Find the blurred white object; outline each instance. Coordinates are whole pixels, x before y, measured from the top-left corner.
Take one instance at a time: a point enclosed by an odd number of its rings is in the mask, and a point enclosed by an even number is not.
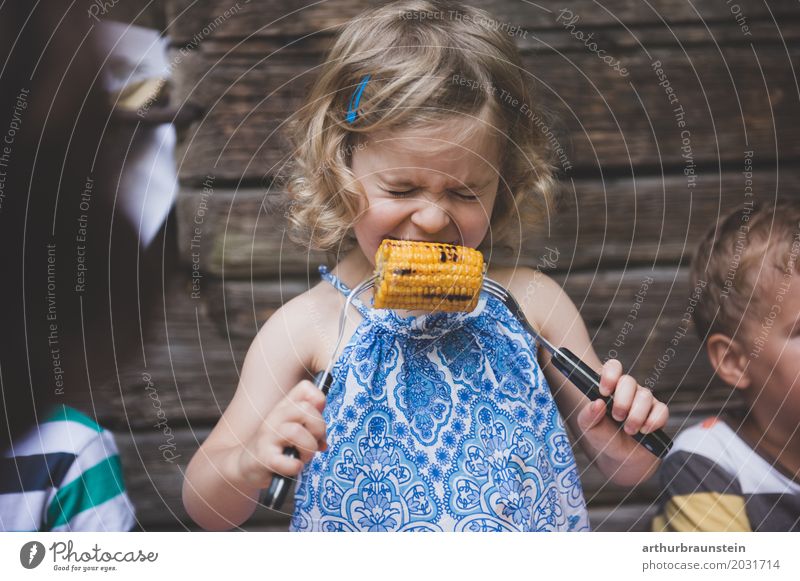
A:
[[[167,218],[177,191],[177,177],[174,158],[176,135],[174,126],[168,122],[158,125],[131,122],[130,126],[119,132],[121,138],[115,139],[117,131],[111,135],[110,144],[123,161],[117,192],[117,205],[133,224],[138,224],[140,243],[145,248],[150,244]],[[167,40],[156,30],[110,21],[101,21],[96,27],[96,45],[104,62],[102,76],[104,87],[111,96],[114,108],[118,110],[136,111],[142,119],[163,90],[172,73],[167,57]]]

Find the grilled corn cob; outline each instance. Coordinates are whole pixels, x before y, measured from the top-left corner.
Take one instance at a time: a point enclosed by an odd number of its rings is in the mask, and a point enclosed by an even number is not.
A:
[[[433,311],[472,311],[477,304],[484,274],[484,264],[481,252],[471,248],[446,244],[384,239],[375,256],[376,275],[374,303],[375,308],[414,309]]]

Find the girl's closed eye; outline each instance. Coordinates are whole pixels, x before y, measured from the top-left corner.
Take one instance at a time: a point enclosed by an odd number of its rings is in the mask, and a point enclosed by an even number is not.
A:
[[[456,191],[451,191],[453,194],[465,200],[478,200],[479,196],[478,194],[474,193],[467,193]]]
[[[384,188],[384,191],[394,196],[396,196],[400,197],[409,195],[416,191],[416,188],[408,189],[410,190],[400,191],[392,190]]]
[[[417,191],[417,188],[414,188],[406,190],[392,190],[383,188],[385,192],[393,196],[399,197],[403,197],[408,196],[412,194]],[[474,194],[464,193],[459,191],[449,190],[450,193],[462,199],[467,200],[477,200],[479,196]]]

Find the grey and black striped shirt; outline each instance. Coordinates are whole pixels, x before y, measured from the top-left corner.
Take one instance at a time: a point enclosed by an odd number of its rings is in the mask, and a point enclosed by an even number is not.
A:
[[[745,442],[728,424],[717,418],[711,418],[684,431],[675,439],[673,448],[662,464],[659,475],[663,493],[661,512],[653,521],[653,531],[800,531],[800,483],[784,474]]]

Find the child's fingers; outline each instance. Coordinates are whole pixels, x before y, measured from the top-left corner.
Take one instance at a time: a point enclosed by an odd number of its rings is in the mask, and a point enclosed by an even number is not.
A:
[[[653,406],[654,399],[650,390],[637,386],[634,398],[625,422],[624,427],[625,432],[632,435],[638,432],[648,417]]]
[[[614,393],[615,389],[622,374],[622,365],[617,359],[611,359],[604,363],[600,376],[600,391],[603,396],[608,396]]]
[[[289,406],[283,409],[280,415],[280,421],[274,423],[296,422],[302,424],[308,424],[319,423],[322,419],[322,414],[314,405],[307,401],[303,400],[304,401],[294,402]]]
[[[289,402],[298,403],[302,401],[307,401],[312,404],[315,408],[321,411],[325,408],[326,397],[318,387],[312,382],[308,380],[302,380],[288,393],[286,398]]]
[[[243,477],[249,482],[262,488],[268,486],[270,474],[279,474],[285,476],[294,476],[302,470],[304,464],[302,460],[283,454],[284,443],[277,442],[266,434],[262,434],[254,443],[252,448],[243,450],[239,462]]]
[[[275,419],[275,423],[281,424],[294,422],[303,426],[317,439],[320,449],[323,450],[327,447],[326,440],[326,424],[320,411],[307,401],[304,400],[299,402],[292,402],[291,407],[284,408],[280,416]]]
[[[606,410],[606,405],[604,401],[600,399],[598,399],[585,406],[578,415],[578,424],[580,429],[585,432],[600,423],[604,418]]]
[[[314,454],[318,451],[318,440],[303,426],[295,422],[291,422],[282,425],[279,429],[279,440],[278,444],[281,449],[288,446],[294,447],[298,452],[303,463],[309,461]]]
[[[614,398],[612,410],[612,417],[618,421],[624,421],[627,417],[629,413],[635,397],[638,385],[635,379],[629,375],[622,375],[619,379],[614,390]]]
[[[659,401],[655,401],[648,417],[640,431],[643,433],[650,433],[665,426],[669,416],[669,413],[667,405]]]
[[[314,407],[311,403],[305,401],[300,404],[302,415],[300,423],[317,439],[319,449],[324,451],[327,447],[326,433],[327,427],[324,419],[320,411]]]
[[[304,466],[304,463],[301,458],[296,458],[283,454],[283,448],[273,450],[273,452],[269,461],[266,466],[270,473],[285,476],[295,476],[301,472]]]

